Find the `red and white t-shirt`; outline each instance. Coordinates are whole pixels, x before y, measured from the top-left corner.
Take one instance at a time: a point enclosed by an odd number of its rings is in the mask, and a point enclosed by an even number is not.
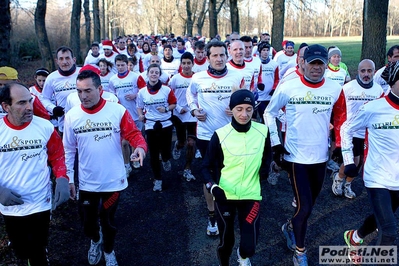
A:
[[[169,86],[173,91],[177,99],[177,103],[175,109],[173,110],[173,114],[179,118],[182,122],[197,122],[197,119],[191,115],[189,106],[188,105],[186,96],[187,88],[188,88],[192,78],[192,76],[186,76],[182,73],[176,74],[178,75],[173,76],[169,83]],[[185,110],[185,113],[181,113],[182,110]]]
[[[142,77],[136,73],[129,71],[125,75],[121,76],[116,74],[110,78],[109,84],[109,88],[110,92],[114,93],[118,98],[120,103],[127,109],[134,120],[138,120],[138,115],[136,107],[138,91],[143,88],[146,87],[146,83]],[[128,94],[132,94],[136,95],[136,98],[132,100],[128,100],[124,97]]]
[[[328,161],[328,143],[330,119],[333,107],[339,96],[341,88],[336,82],[326,79],[318,84],[310,84],[303,76],[298,79],[293,79],[285,82],[278,87],[265,111],[264,119],[269,128],[272,147],[273,146],[280,144],[279,136],[275,119],[279,114],[279,110],[285,107],[286,121],[287,125],[285,139],[285,147],[291,155],[284,155],[284,159],[290,162],[305,164],[309,164],[322,163]]]
[[[333,109],[334,115],[334,128],[336,139],[336,146],[339,147],[341,146],[341,140],[340,131],[342,124],[346,121],[350,120],[356,113],[362,105],[370,101],[372,101],[383,96],[383,91],[380,85],[374,82],[372,87],[368,89],[363,88],[358,84],[357,80],[353,80],[344,85],[339,98]],[[354,137],[364,139],[365,137],[365,130],[360,130],[354,133]]]
[[[171,112],[162,113],[156,109],[160,106],[167,107],[172,104],[176,104],[177,100],[172,90],[168,86],[162,85],[160,89],[155,92],[151,92],[148,88],[144,88],[139,91],[137,98],[137,108],[142,108],[146,119],[145,124],[145,130],[153,129],[155,121],[161,121],[163,127],[167,127],[172,125],[171,116]]]
[[[1,172],[0,185],[9,189],[21,195],[21,199],[25,202],[21,205],[7,206],[0,205],[0,211],[3,215],[20,216],[24,216],[44,211],[51,209],[52,191],[52,183],[50,179],[49,163],[56,177],[67,177],[66,174],[64,151],[61,139],[54,127],[49,121],[34,115],[32,121],[20,126],[15,126],[10,123],[6,117],[0,119],[0,150]]]
[[[370,102],[361,106],[356,114],[341,127],[342,145],[342,152],[345,165],[354,163],[352,148],[353,147],[352,140],[354,133],[360,130],[366,130],[366,138],[365,142],[366,146],[363,180],[366,188],[384,188],[397,191],[399,190],[399,158],[398,154],[399,146],[399,106],[394,103],[388,98],[389,96],[384,97]]]
[[[147,146],[140,130],[138,130],[132,118],[127,110],[121,104],[106,101],[102,98],[99,104],[95,109],[91,110],[85,108],[81,105],[73,107],[65,116],[65,123],[63,139],[68,176],[74,177],[74,165],[76,150],[79,150],[79,166],[78,170],[79,184],[79,189],[92,192],[110,192],[119,191],[124,189],[128,186],[122,153],[121,143],[122,139],[126,139],[132,147],[142,147],[146,152]],[[70,184],[74,181],[70,179]]]
[[[231,117],[226,114],[226,110],[229,106],[230,97],[232,92],[245,86],[245,81],[241,71],[228,70],[225,75],[220,77],[210,74],[209,71],[204,71],[194,74],[193,76],[186,95],[190,110],[201,109],[208,115],[205,121],[198,121],[197,126],[197,139],[210,140],[214,132],[219,128],[231,122]]]

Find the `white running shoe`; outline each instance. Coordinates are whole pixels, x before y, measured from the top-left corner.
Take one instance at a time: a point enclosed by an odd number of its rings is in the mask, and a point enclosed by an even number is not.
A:
[[[90,248],[88,252],[88,261],[90,265],[94,265],[98,264],[102,256],[103,242],[103,236],[100,228],[99,236],[100,234],[100,238],[98,242],[93,242],[93,240],[91,240],[91,243]]]
[[[295,197],[293,197],[292,204],[291,204],[295,209],[297,207],[297,203]]]
[[[219,232],[217,224],[216,220],[213,226],[212,223],[210,219],[208,217],[207,231],[207,235],[212,236],[220,235],[219,234]]]
[[[172,151],[172,156],[174,160],[178,160],[180,158],[181,154],[181,150],[180,150],[177,148],[178,142],[176,139],[173,150]]]
[[[337,196],[342,196],[343,190],[342,192],[343,183],[344,179],[340,179],[337,172],[334,176],[333,182],[332,185],[332,192]]]
[[[169,159],[168,161],[164,162],[162,162],[163,168],[165,172],[167,172],[171,170],[171,163]]]
[[[249,258],[244,259],[240,256],[239,249],[238,247],[237,249],[237,253],[239,266],[251,266],[251,263]]]
[[[190,169],[184,169],[183,173],[183,177],[186,178],[186,181],[196,180],[196,179],[192,174]]]
[[[104,252],[105,262],[106,262],[106,266],[118,266],[117,260],[116,259],[115,252],[113,251],[110,253],[108,253]]]
[[[339,163],[337,163],[331,159],[327,162],[327,169],[328,169],[335,172],[335,171],[339,171],[340,167],[338,164]]]
[[[125,164],[126,177],[128,178],[129,177],[131,172],[132,172],[132,169],[129,163],[127,167]]]
[[[155,180],[154,183],[153,191],[162,191],[162,180]]]
[[[137,169],[141,167],[140,162],[138,161],[134,161],[133,163],[133,167]]]
[[[199,150],[197,149],[195,153],[195,158],[198,159],[202,158],[202,156]]]
[[[271,185],[276,185],[279,177],[280,175],[279,171],[279,167],[277,165],[273,160],[272,163],[271,162],[270,167],[267,180]]]
[[[351,184],[347,184],[347,183],[343,185],[344,196],[347,198],[352,199],[356,197],[356,195],[351,188]]]

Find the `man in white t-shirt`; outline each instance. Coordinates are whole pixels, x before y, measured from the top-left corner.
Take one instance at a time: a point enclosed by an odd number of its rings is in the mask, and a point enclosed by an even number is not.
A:
[[[128,186],[124,165],[121,146],[122,139],[126,139],[132,146],[136,147],[131,156],[131,161],[139,161],[142,166],[147,148],[144,138],[138,129],[129,113],[121,104],[105,101],[101,96],[102,87],[99,75],[89,69],[78,74],[76,85],[81,104],[70,109],[65,117],[65,126],[63,142],[65,150],[66,163],[68,176],[74,176],[74,163],[77,150],[79,151],[78,166],[79,194],[79,203],[82,216],[85,235],[91,239],[91,244],[88,254],[88,261],[90,265],[97,265],[104,253],[106,265],[117,265],[114,247],[116,228],[114,221],[116,211],[122,191]],[[74,180],[69,180],[73,187]],[[76,195],[75,191],[72,196]]]
[[[4,219],[6,230],[12,247],[18,258],[28,260],[29,265],[36,266],[48,265],[47,250],[51,209],[68,200],[70,195],[65,163],[64,150],[60,136],[49,121],[33,115],[33,98],[28,88],[19,83],[13,82],[7,84],[0,89],[0,102],[7,115],[0,119],[0,162],[0,170],[1,174],[0,183],[0,211]],[[56,179],[55,199],[52,205],[52,182],[50,178],[51,170]]]

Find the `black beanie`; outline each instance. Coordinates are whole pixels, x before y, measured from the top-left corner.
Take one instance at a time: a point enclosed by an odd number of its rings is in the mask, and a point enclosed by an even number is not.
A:
[[[229,106],[231,111],[235,106],[242,104],[248,104],[253,106],[254,107],[255,106],[255,102],[253,93],[250,91],[246,89],[239,89],[232,94],[230,98],[230,101]]]

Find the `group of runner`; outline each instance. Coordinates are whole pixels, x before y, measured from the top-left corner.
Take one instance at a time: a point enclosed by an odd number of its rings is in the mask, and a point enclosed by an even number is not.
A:
[[[206,234],[221,236],[217,251],[220,265],[228,265],[234,244],[234,216],[238,215],[241,239],[237,253],[239,265],[251,265],[249,258],[254,255],[259,229],[259,207],[261,203],[260,179],[265,178],[274,186],[281,170],[287,171],[293,191],[294,215],[281,227],[289,249],[294,252],[293,265],[307,265],[305,242],[307,222],[323,183],[327,168],[332,170],[332,191],[334,195],[355,199],[351,184],[364,166],[363,177],[374,213],[370,215],[359,229],[346,231],[344,238],[349,247],[354,249],[360,245],[364,237],[379,228],[377,244],[385,245],[394,244],[397,226],[394,214],[398,206],[399,176],[395,166],[398,160],[395,151],[399,144],[395,129],[399,128],[396,114],[399,104],[399,63],[399,45],[392,46],[387,53],[389,64],[376,72],[374,62],[366,58],[359,63],[356,78],[352,80],[346,67],[341,61],[342,54],[339,48],[302,43],[295,53],[295,42],[283,41],[283,51],[276,52],[271,46],[269,33],[262,34],[260,42],[256,43],[253,38],[233,32],[225,41],[215,38],[206,43],[204,39],[195,37],[187,39],[171,36],[156,38],[144,35],[127,36],[92,44],[83,67],[77,67],[72,49],[61,46],[56,53],[57,70],[51,73],[42,67],[35,72],[35,84],[26,95],[24,85],[15,82],[18,78],[15,70],[8,67],[0,68],[2,120],[0,125],[8,134],[2,134],[0,156],[3,161],[17,160],[29,148],[28,162],[47,169],[38,177],[25,165],[21,165],[25,170],[5,168],[10,176],[31,176],[37,191],[22,190],[16,178],[0,179],[0,211],[4,215],[11,244],[19,256],[29,260],[30,265],[48,265],[46,250],[50,209],[49,197],[38,205],[36,195],[49,195],[50,172],[45,165],[49,162],[57,182],[56,206],[69,198],[78,200],[83,211],[84,232],[91,240],[88,256],[89,264],[96,265],[104,254],[107,266],[118,265],[114,249],[115,234],[114,217],[120,194],[127,186],[127,180],[133,168],[142,168],[148,145],[154,192],[162,191],[166,181],[162,177],[162,171],[174,171],[172,158],[177,161],[185,151],[184,177],[188,182],[196,179],[190,168],[195,158],[203,158],[201,175],[208,212]],[[47,145],[13,147],[14,139],[28,139],[27,130],[32,125],[47,125],[34,138]],[[33,227],[26,227],[25,235],[18,234],[18,225],[26,223],[43,224],[39,244],[26,238],[34,233]],[[51,123],[44,120],[50,120],[59,134],[51,133]],[[42,148],[48,156],[37,156]],[[111,162],[105,153],[116,155]],[[171,141],[175,129],[176,142]]]

